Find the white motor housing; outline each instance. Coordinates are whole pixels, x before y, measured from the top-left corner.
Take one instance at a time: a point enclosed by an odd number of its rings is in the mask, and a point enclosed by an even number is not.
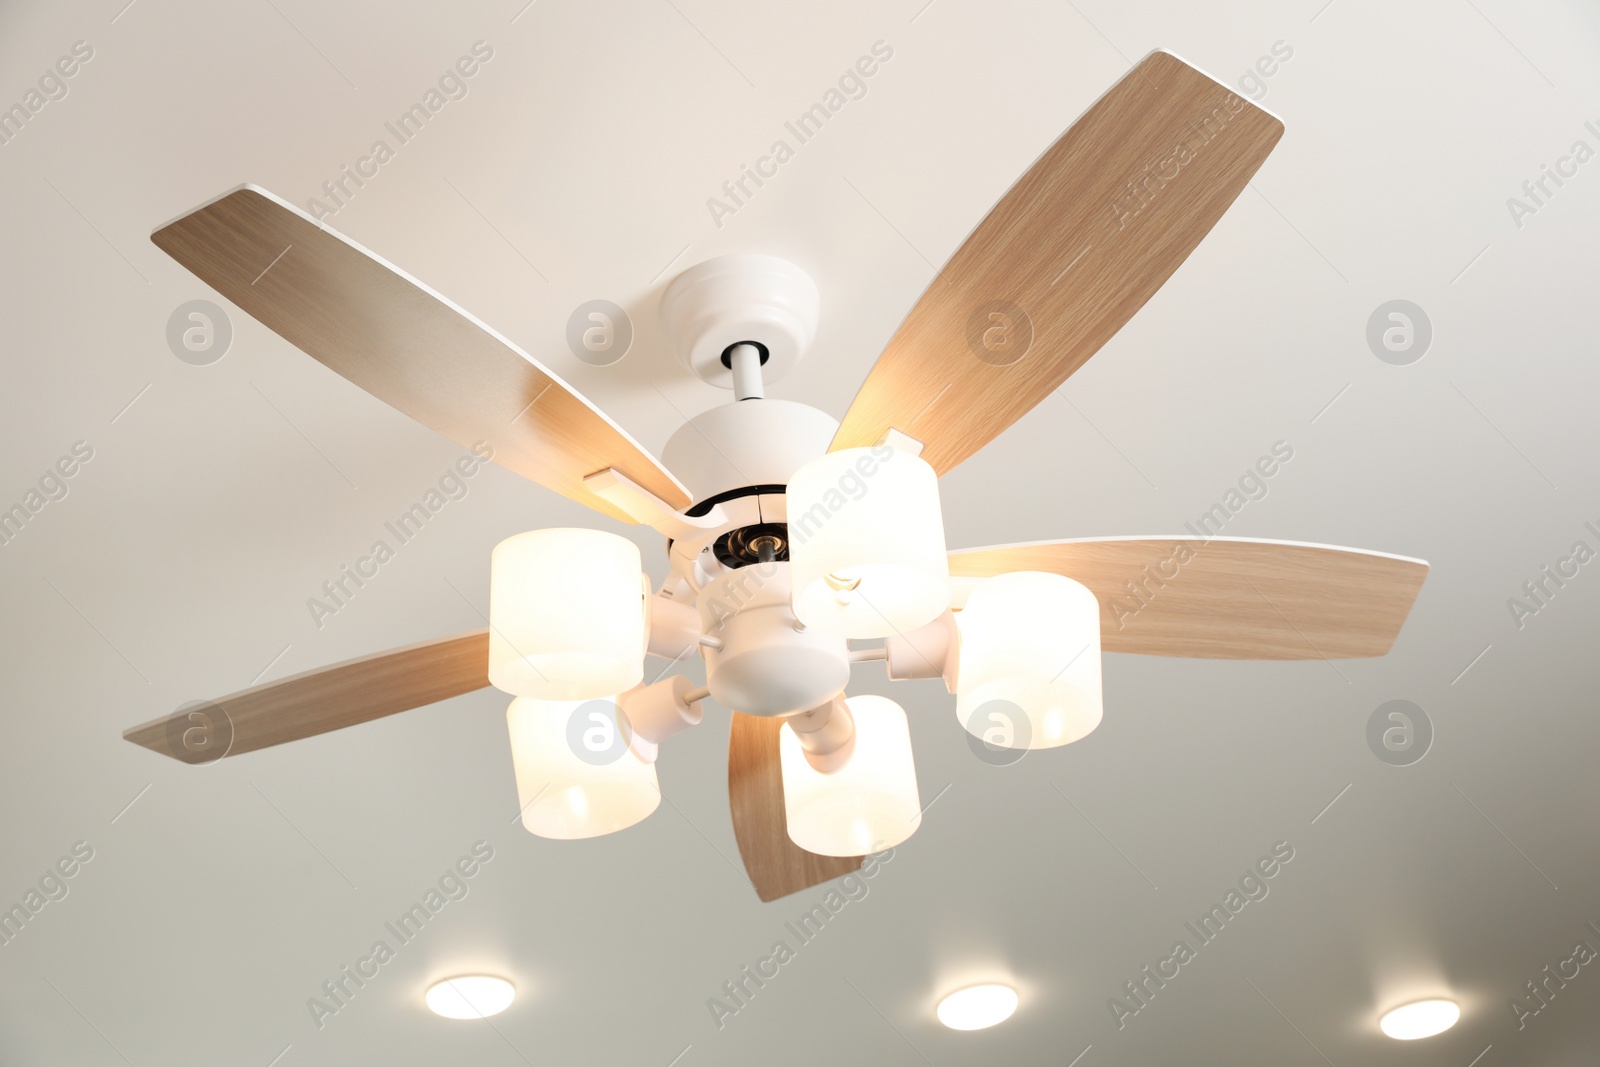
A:
[[[825,704],[844,689],[850,679],[850,662],[846,640],[801,629],[791,607],[790,566],[784,562],[769,562],[738,568],[716,578],[700,591],[698,604],[703,632],[720,644],[703,648],[710,694],[725,707],[749,714],[771,716],[808,711]]]
[[[785,486],[798,467],[827,452],[839,424],[827,413],[800,403],[775,399],[753,398],[719,405],[693,418],[668,440],[662,454],[663,463],[682,481],[697,501],[732,490],[757,485]]]

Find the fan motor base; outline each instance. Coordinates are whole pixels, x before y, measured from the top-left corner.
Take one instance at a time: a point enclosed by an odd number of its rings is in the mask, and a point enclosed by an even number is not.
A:
[[[726,707],[753,715],[782,716],[817,708],[845,689],[851,675],[847,641],[801,628],[790,606],[790,564],[770,561],[730,571],[709,582],[700,591],[697,603],[703,632],[721,644],[703,649],[710,695]]]
[[[699,414],[670,437],[661,454],[664,464],[679,478],[698,502],[749,486],[783,486],[802,465],[827,452],[839,424],[825,412],[797,402],[776,399],[754,398],[722,404]]]
[[[762,379],[775,382],[792,370],[809,349],[815,336],[819,311],[819,295],[815,283],[805,271],[787,260],[770,256],[743,254],[715,257],[686,270],[670,283],[660,301],[660,321],[683,363],[706,383],[733,390],[735,380],[727,353],[735,345],[748,342],[762,350]]]

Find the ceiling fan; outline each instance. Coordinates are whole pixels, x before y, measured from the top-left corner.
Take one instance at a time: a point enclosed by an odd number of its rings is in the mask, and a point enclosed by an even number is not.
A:
[[[808,406],[764,397],[764,389],[806,354],[818,315],[817,288],[799,267],[764,255],[714,258],[679,275],[662,296],[662,322],[689,368],[737,397],[689,421],[656,460],[599,410],[502,336],[417,281],[263,190],[243,186],[154,232],[153,242],[246,312],[351,382],[464,446],[486,441],[497,463],[624,523],[645,523],[666,535],[670,573],[652,592],[632,541],[598,530],[536,530],[505,540],[493,551],[489,626],[270,682],[127,730],[127,740],[194,764],[340,729],[493,685],[515,695],[508,717],[524,826],[547,837],[588,837],[638,822],[660,801],[653,764],[662,740],[700,721],[705,696],[734,709],[729,756],[729,799],[740,852],[760,899],[771,900],[843,874],[913,832],[921,818],[904,711],[883,696],[844,697],[853,661],[884,660],[890,679],[943,677],[967,731],[1002,749],[1049,748],[1079,739],[1101,720],[1100,651],[1234,659],[1314,659],[1385,655],[1428,573],[1424,561],[1350,549],[1252,539],[1152,537],[1035,543],[946,552],[936,482],[1065,382],[1159,289],[1233,202],[1282,134],[1282,122],[1176,57],[1157,50],[1131,69],[1032,165],[944,265],[880,356],[841,423]],[[646,653],[677,662],[698,651],[706,661],[705,687],[679,674],[643,685]],[[1119,619],[1112,605],[1132,593],[1141,610]]]

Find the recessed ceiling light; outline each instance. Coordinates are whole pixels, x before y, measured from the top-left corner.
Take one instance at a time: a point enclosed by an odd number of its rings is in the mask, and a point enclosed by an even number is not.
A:
[[[961,989],[946,996],[938,1003],[937,1016],[946,1027],[958,1030],[976,1030],[993,1026],[1006,1020],[1014,1013],[1018,1005],[1018,995],[1015,989],[1002,984],[980,984]]]
[[[1399,1040],[1412,1040],[1430,1037],[1449,1029],[1457,1022],[1460,1016],[1460,1009],[1456,1002],[1446,999],[1428,999],[1407,1004],[1393,1009],[1383,1015],[1380,1021],[1380,1027],[1387,1036]]]
[[[495,976],[475,975],[455,977],[435,983],[427,990],[426,1001],[429,1008],[438,1015],[452,1019],[481,1019],[498,1014],[510,1006],[515,996],[515,987],[507,980]]]

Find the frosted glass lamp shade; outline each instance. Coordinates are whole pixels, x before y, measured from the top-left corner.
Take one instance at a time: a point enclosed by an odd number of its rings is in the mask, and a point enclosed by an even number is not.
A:
[[[520,697],[511,702],[507,715],[521,818],[525,829],[538,836],[556,839],[583,839],[613,833],[640,822],[655,810],[661,798],[655,766],[639,758],[629,743],[625,717],[617,715],[614,700],[546,701]]]
[[[642,681],[646,626],[643,581],[639,549],[625,538],[603,531],[558,528],[530,531],[501,541],[493,551],[491,565],[489,679],[494,686],[512,695],[554,700],[594,698],[627,691]]]
[[[957,715],[965,729],[996,747],[1027,749],[1052,748],[1079,740],[1097,728],[1102,716],[1100,609],[1094,594],[1080,583],[1060,575],[1041,572],[1015,572],[986,579],[972,591],[963,610],[956,613],[960,642],[957,682]]]
[[[884,697],[866,695],[846,699],[856,730],[854,751],[842,768],[829,775],[813,769],[796,734],[787,723],[780,729],[780,759],[788,836],[797,846],[819,855],[850,857],[892,848],[909,838],[920,824],[921,809],[906,715],[899,705]]]
[[[936,474],[930,465],[910,452],[882,446],[839,450],[815,459],[794,473],[786,487],[795,615],[804,625],[823,633],[850,638],[873,638],[916,629],[934,620],[950,606],[949,574]]]

